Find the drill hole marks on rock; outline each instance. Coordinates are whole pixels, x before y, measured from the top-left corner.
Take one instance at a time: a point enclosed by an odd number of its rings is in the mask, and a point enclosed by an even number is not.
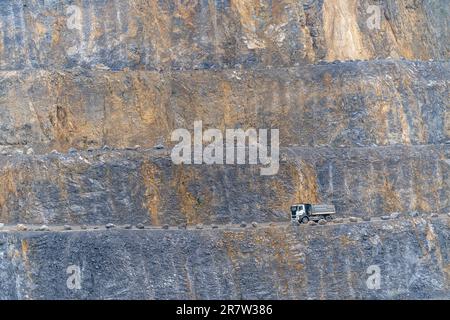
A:
[[[194,127],[193,144],[191,134],[188,129],[181,128],[174,130],[171,135],[171,142],[180,142],[174,146],[171,152],[171,158],[173,163],[177,165],[184,164],[205,164],[209,165],[218,164],[225,164],[229,165],[233,164],[246,165],[244,164],[254,165],[259,164],[264,166],[260,168],[260,175],[274,175],[278,173],[279,167],[279,129],[270,129],[270,144],[268,142],[268,129],[258,129],[250,128],[245,131],[242,129],[225,129],[225,139],[221,130],[211,128],[203,131],[202,121],[194,121]],[[247,158],[247,148],[248,150],[248,163],[246,162]],[[203,149],[203,143],[208,143]],[[268,150],[269,144],[270,146],[270,157]]]

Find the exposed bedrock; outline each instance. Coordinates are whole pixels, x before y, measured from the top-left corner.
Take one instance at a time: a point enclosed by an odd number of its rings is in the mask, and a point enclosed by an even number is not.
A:
[[[0,69],[7,70],[29,68],[69,68],[75,66],[106,68],[117,70],[125,68],[159,70],[225,68],[240,65],[247,67],[270,66],[289,66],[327,60],[371,59],[391,57],[396,58],[402,57],[413,60],[445,59],[449,57],[448,19],[449,11],[447,0],[387,0],[375,2],[368,0],[299,1],[285,0],[276,1],[264,0],[256,2],[247,0],[213,1],[190,1],[102,0],[92,1],[80,0],[44,1],[22,0],[18,1],[0,0]]]
[[[72,71],[42,71],[1,72],[0,85],[0,144],[5,148],[33,148],[35,152],[66,151],[71,147],[83,149],[108,145],[120,148],[137,145],[150,147],[160,143],[171,146],[170,137],[172,130],[179,128],[193,129],[194,120],[203,120],[203,128],[279,128],[281,146],[340,146],[411,145],[450,142],[449,75],[449,63],[436,63],[389,61],[385,60],[372,62],[352,62],[302,67],[254,70],[176,72],[165,74],[147,71],[127,71],[121,72],[76,70]]]
[[[157,155],[149,151],[105,151],[86,152],[74,155],[61,155],[0,157],[0,221],[7,223],[93,224],[113,222],[122,224],[144,222],[155,225],[208,223],[289,221],[289,205],[294,202],[319,203],[334,203],[341,216],[381,216],[387,213],[417,211],[426,213],[450,211],[450,145],[429,145],[364,148],[293,148],[281,150],[281,162],[278,174],[271,176],[260,176],[261,165],[175,165],[165,151]]]
[[[449,0],[97,0],[0,0],[0,299],[419,299],[450,299],[450,71]],[[203,129],[280,129],[280,170],[272,176],[261,176],[262,165],[175,165],[170,156],[173,130],[183,128],[193,133],[194,121],[202,121]],[[291,224],[289,208],[294,203],[335,204],[338,216],[349,219],[298,225]],[[80,280],[74,287],[73,276]]]
[[[450,238],[449,217],[431,221],[423,219],[309,227],[272,226],[248,230],[231,229],[227,230],[123,230],[54,232],[36,233],[0,232],[0,299],[175,299],[432,299],[448,299],[450,283]],[[369,277],[378,277],[381,282],[373,282]],[[76,288],[72,280],[79,275]]]

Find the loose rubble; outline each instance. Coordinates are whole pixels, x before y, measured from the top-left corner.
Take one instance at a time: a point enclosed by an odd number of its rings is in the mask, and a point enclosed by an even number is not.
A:
[[[140,223],[139,222],[136,226],[137,229],[144,229],[145,228],[144,224]]]

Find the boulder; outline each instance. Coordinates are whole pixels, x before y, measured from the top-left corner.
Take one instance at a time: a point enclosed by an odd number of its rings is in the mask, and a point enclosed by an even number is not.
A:
[[[39,227],[35,230],[40,231],[48,231],[50,230],[48,226],[47,225],[43,225]]]
[[[397,219],[400,215],[400,213],[398,212],[394,212],[390,214],[390,218],[393,219]]]
[[[17,230],[20,231],[26,231],[28,230],[27,226],[26,226],[22,224],[18,224],[16,227]]]

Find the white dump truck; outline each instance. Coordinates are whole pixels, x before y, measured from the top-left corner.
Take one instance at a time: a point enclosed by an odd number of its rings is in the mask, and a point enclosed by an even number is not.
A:
[[[319,221],[320,219],[324,219],[328,221],[332,220],[333,216],[336,212],[335,206],[326,204],[296,204],[291,206],[291,221],[298,223],[306,223],[311,220],[312,221]]]

